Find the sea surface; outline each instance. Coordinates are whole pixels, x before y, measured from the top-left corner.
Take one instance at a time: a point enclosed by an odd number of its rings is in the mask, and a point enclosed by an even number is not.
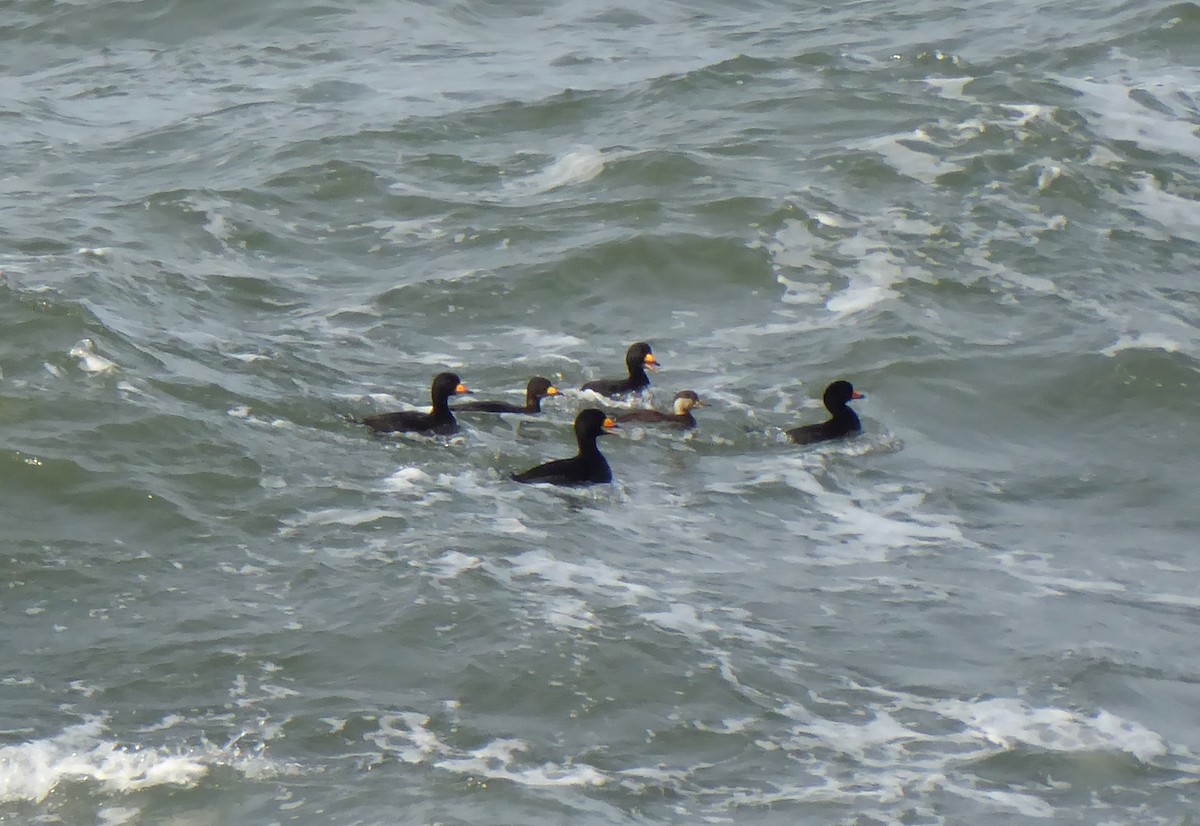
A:
[[[0,823],[110,826],[600,824],[1193,824],[1200,811],[1200,4],[1155,2],[610,2],[330,0],[6,0],[0,21]],[[706,403],[694,432],[631,425],[601,442],[616,480],[580,491],[517,485],[507,475],[574,451],[570,422],[583,407],[625,408],[577,389],[587,380],[621,375],[627,346],[648,340],[662,364],[640,406],[668,407],[676,390],[694,389]],[[455,436],[373,436],[353,418],[427,406],[433,374],[452,369],[482,398],[520,401],[528,377],[545,374],[563,390],[538,418],[463,414]],[[822,388],[842,377],[864,393],[861,437],[812,447],[789,444],[785,429],[823,419]]]

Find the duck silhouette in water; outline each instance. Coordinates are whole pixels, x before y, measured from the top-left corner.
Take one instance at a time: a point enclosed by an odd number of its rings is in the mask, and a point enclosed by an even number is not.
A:
[[[621,397],[635,392],[639,392],[651,384],[646,372],[647,368],[654,370],[660,365],[652,352],[650,345],[645,342],[636,342],[628,348],[625,359],[628,373],[628,377],[621,379],[601,379],[585,383],[581,389],[588,390],[610,397]]]
[[[630,422],[648,424],[658,423],[678,426],[685,429],[695,427],[697,423],[691,412],[693,408],[705,406],[694,391],[688,390],[682,390],[675,395],[673,413],[666,413],[656,410],[648,409],[636,410],[619,415],[616,420],[619,424]]]
[[[832,416],[823,423],[802,426],[786,431],[792,442],[799,444],[809,444],[836,439],[860,433],[862,429],[859,417],[848,405],[850,401],[864,398],[863,394],[856,392],[849,381],[839,380],[828,385],[823,394],[824,405]]]
[[[404,411],[372,415],[362,419],[361,423],[378,433],[393,432],[416,432],[443,435],[457,431],[457,422],[448,404],[451,395],[471,393],[462,382],[457,374],[446,372],[436,375],[431,384],[431,397],[432,407],[430,412]]]
[[[561,485],[579,485],[611,482],[612,478],[611,468],[597,446],[597,439],[616,427],[616,423],[598,408],[589,408],[580,412],[575,419],[574,430],[579,450],[575,456],[545,463],[511,476],[514,481],[525,483],[541,483]]]
[[[471,401],[455,405],[452,409],[457,412],[518,413],[531,414],[541,414],[541,400],[549,396],[559,395],[560,391],[554,386],[551,381],[543,377],[537,376],[530,379],[527,385],[525,406],[520,406],[501,401]]]

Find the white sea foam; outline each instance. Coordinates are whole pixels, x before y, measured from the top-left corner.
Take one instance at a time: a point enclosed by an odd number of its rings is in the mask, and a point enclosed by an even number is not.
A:
[[[1200,139],[1189,111],[1174,101],[1189,99],[1195,86],[1195,76],[1178,77],[1167,73],[1156,82],[1139,84],[1141,89],[1153,89],[1158,107],[1147,106],[1130,94],[1131,88],[1123,78],[1115,81],[1059,77],[1059,82],[1084,94],[1078,105],[1092,110],[1096,116],[1092,123],[1109,139],[1135,143],[1147,150],[1169,154],[1184,154],[1200,162]]]
[[[79,782],[95,783],[106,792],[128,792],[160,786],[194,786],[215,766],[230,766],[247,774],[272,769],[264,756],[244,756],[234,748],[221,748],[208,744],[198,747],[148,747],[140,745],[126,746],[105,737],[108,728],[100,718],[93,718],[65,729],[55,736],[0,748],[0,802],[42,800],[61,784]]]
[[[523,741],[509,738],[495,740],[463,756],[444,759],[436,763],[437,767],[458,773],[472,776],[507,780],[528,787],[596,786],[604,784],[608,779],[602,772],[587,764],[574,764],[558,765],[550,763],[524,768],[517,768],[518,755],[529,749]]]
[[[379,731],[367,736],[382,749],[394,754],[406,763],[415,764],[421,763],[431,756],[445,752],[447,748],[428,727],[430,718],[426,715],[415,712],[400,712],[402,713],[383,715],[379,720]]]
[[[343,398],[357,400],[361,398],[368,399],[377,405],[392,407],[398,406],[408,409],[417,409],[399,400],[394,394],[373,392],[374,393],[367,393],[365,397],[353,394],[337,394],[337,398]]]
[[[384,488],[394,493],[413,493],[421,487],[431,483],[432,479],[426,472],[416,467],[401,467],[387,477],[384,481]]]
[[[954,519],[946,515],[928,512],[924,507],[924,492],[888,485],[857,489],[847,492],[830,489],[813,473],[826,462],[819,449],[746,468],[740,482],[710,485],[709,490],[739,494],[747,488],[783,483],[808,496],[818,517],[784,521],[782,526],[792,535],[811,542],[808,558],[828,565],[847,564],[868,560],[883,561],[895,550],[908,551],[946,543],[960,544],[967,541]],[[851,448],[852,444],[828,446],[830,451]]]
[[[457,551],[449,551],[427,565],[434,571],[434,576],[440,579],[452,579],[467,571],[478,569],[481,565],[482,560],[478,557]]]
[[[738,734],[749,730],[757,723],[757,718],[751,717],[744,717],[740,718],[729,718],[723,719],[716,725],[710,725],[700,722],[696,723],[697,730],[723,734]]]
[[[696,610],[693,606],[673,602],[665,611],[647,613],[643,615],[645,619],[663,628],[681,633],[694,639],[699,638],[708,633],[718,631],[719,627],[711,621],[701,620]]]
[[[1144,601],[1154,604],[1169,606],[1177,608],[1200,609],[1200,597],[1188,595],[1183,595],[1164,593],[1156,593],[1147,595],[1143,597]]]
[[[964,798],[980,802],[998,804],[1001,808],[1014,810],[1018,814],[1024,817],[1051,818],[1055,816],[1055,810],[1052,805],[1030,794],[989,788],[979,789],[960,783],[943,782],[939,784],[947,791]]]
[[[928,136],[921,128],[910,132],[893,134],[851,143],[848,147],[876,153],[890,166],[898,172],[927,184],[934,184],[937,178],[955,169],[953,165],[943,161],[934,154],[914,148],[911,144],[928,142]]]
[[[379,730],[366,736],[382,750],[409,764],[427,764],[447,771],[477,779],[507,780],[521,785],[535,787],[594,786],[606,783],[607,776],[590,765],[567,762],[561,765],[547,762],[534,766],[520,766],[520,756],[529,749],[524,741],[513,738],[498,738],[470,751],[458,750],[442,741],[430,727],[430,717],[417,712],[401,712],[382,716],[379,721]]]
[[[961,721],[977,737],[1008,750],[1020,744],[1061,752],[1118,751],[1127,753],[1146,763],[1167,753],[1169,749],[1162,737],[1137,723],[1124,720],[1102,709],[1090,716],[1061,708],[1032,707],[1020,700],[998,698],[972,701],[943,700],[934,704],[935,709],[944,716]]]
[[[623,573],[597,560],[584,564],[558,560],[546,551],[538,550],[523,553],[509,560],[508,575],[512,577],[536,577],[558,588],[580,592],[593,592],[617,599],[626,604],[635,604],[638,600],[655,595],[651,588],[625,580]]]
[[[796,721],[791,738],[758,740],[756,744],[766,750],[783,748],[807,766],[812,776],[825,779],[824,786],[803,785],[791,789],[781,787],[765,794],[751,789],[746,795],[757,803],[823,799],[843,802],[854,797],[889,802],[908,799],[919,801],[925,793],[940,790],[1002,810],[1012,810],[1028,817],[1054,817],[1056,808],[1037,793],[979,782],[969,767],[981,759],[1022,747],[1061,753],[1122,752],[1148,764],[1172,751],[1162,737],[1138,724],[1102,710],[1089,714],[1056,707],[1038,707],[1013,698],[957,700],[923,697],[877,688],[881,700],[857,719],[829,720],[815,714],[801,704],[789,703],[777,708],[777,712]],[[846,759],[831,760],[822,753],[827,749],[845,755]]]
[[[1095,594],[1116,593],[1123,593],[1127,590],[1125,585],[1100,578],[1087,578],[1077,575],[1070,575],[1051,566],[1047,557],[1039,554],[1012,551],[999,553],[997,557],[1003,570],[1015,578],[1038,586],[1042,594],[1050,596],[1059,596],[1065,593],[1091,593]]]
[[[930,280],[928,274],[904,262],[895,251],[892,237],[929,238],[940,232],[940,227],[922,218],[912,216],[900,210],[890,210],[872,220],[860,219],[853,234],[831,240],[811,234],[805,224],[799,221],[786,221],[773,236],[763,242],[771,257],[776,280],[786,289],[782,301],[795,304],[825,303],[827,309],[839,318],[828,320],[825,324],[836,323],[842,317],[863,311],[880,303],[898,297],[896,286],[906,280]],[[851,268],[834,267],[830,259],[848,259],[856,262]],[[822,247],[830,247],[830,257],[817,254]],[[834,283],[847,280],[845,287],[835,290]]]
[[[104,807],[97,811],[99,826],[122,826],[127,823],[132,824],[136,824],[141,810],[129,807]]]
[[[582,599],[568,596],[558,596],[549,599],[545,604],[545,616],[550,624],[559,628],[581,630],[593,630],[597,624],[597,618]]]
[[[466,470],[457,474],[441,473],[436,478],[436,484],[441,487],[471,498],[480,503],[485,500],[497,498],[500,494],[496,485],[481,483],[481,472],[477,470]]]
[[[232,236],[230,224],[222,213],[232,208],[230,200],[211,197],[193,197],[185,201],[186,206],[193,211],[204,215],[206,220],[202,228],[215,238],[226,243]]]
[[[522,194],[543,193],[562,187],[585,182],[593,179],[603,172],[606,159],[604,153],[594,148],[582,148],[567,153],[540,171],[519,179],[507,182],[505,188]]]
[[[926,85],[935,90],[943,97],[953,100],[968,100],[964,88],[975,79],[967,76],[954,78],[946,77],[936,77],[934,78],[924,78],[923,81]]]
[[[826,300],[826,306],[830,311],[842,316],[858,312],[898,295],[892,287],[904,278],[904,270],[896,256],[884,249],[876,248],[865,252],[858,260],[858,264],[849,272],[849,283],[844,289]]]
[[[434,240],[446,237],[447,231],[437,225],[445,219],[445,215],[432,218],[425,218],[409,220],[374,220],[350,227],[367,227],[381,230],[381,237],[390,242],[403,242],[411,239],[426,240]]]
[[[1045,164],[1038,174],[1037,183],[1038,190],[1044,192],[1048,190],[1052,184],[1062,176],[1063,172],[1061,167],[1055,164]]]
[[[813,219],[823,226],[835,228],[842,228],[848,223],[840,217],[827,212],[817,211],[812,214]]]
[[[506,331],[506,336],[513,336],[523,345],[522,350],[532,350],[535,358],[544,359],[553,355],[559,350],[584,347],[586,343],[583,339],[566,333],[548,331],[540,328],[528,327],[516,327]]]
[[[460,353],[454,355],[442,352],[427,353],[419,352],[414,353],[404,352],[403,357],[406,362],[438,367],[437,368],[444,369],[460,370],[466,366],[466,362],[462,358]],[[427,385],[424,394],[429,393]],[[427,404],[423,409],[428,409]]]
[[[906,749],[909,744],[933,739],[900,723],[886,710],[878,709],[870,718],[858,723],[809,718],[801,730],[804,735],[818,738],[825,745],[861,760],[871,757],[877,760],[881,753],[886,754],[889,761],[902,762],[906,759]],[[801,747],[803,740],[792,742],[791,747]]]
[[[1103,355],[1111,357],[1122,351],[1131,349],[1152,350],[1160,350],[1170,353],[1180,352],[1182,348],[1179,342],[1162,335],[1153,333],[1147,334],[1137,333],[1130,335],[1123,335],[1113,344],[1100,351]]]
[[[549,536],[547,531],[529,528],[520,518],[513,516],[496,516],[491,525],[496,532],[514,535],[521,535],[540,539]]]
[[[291,535],[297,528],[312,526],[342,525],[356,526],[389,519],[403,519],[406,515],[400,511],[377,508],[351,509],[343,508],[329,508],[303,512],[299,517],[284,519],[280,534]]]
[[[228,355],[233,358],[244,363],[252,363],[264,361],[270,361],[272,357],[256,353],[229,353]]]
[[[1171,236],[1195,242],[1200,240],[1200,200],[1181,196],[1164,190],[1154,177],[1146,176],[1139,180],[1136,188],[1126,194],[1125,198],[1145,217],[1151,222],[1163,228]]]
[[[805,223],[795,219],[789,219],[784,221],[772,237],[763,240],[763,244],[770,254],[774,265],[779,268],[803,269],[808,268],[820,269],[824,266],[813,256],[813,237]]]
[[[1043,121],[1049,119],[1055,111],[1055,107],[1036,104],[1002,104],[1000,108],[1010,110],[1011,114],[1009,122],[1019,126],[1027,126],[1036,121]]]

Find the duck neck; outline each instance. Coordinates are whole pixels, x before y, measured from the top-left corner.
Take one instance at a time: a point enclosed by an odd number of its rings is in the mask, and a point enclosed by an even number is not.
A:
[[[843,402],[831,409],[831,422],[834,422],[857,428],[861,427],[859,418],[853,409]]]
[[[437,418],[453,417],[448,402],[449,396],[435,393],[432,397],[432,407],[431,414]]]
[[[577,434],[578,453],[582,456],[589,456],[600,455],[598,447],[596,435],[582,434]]]
[[[534,393],[527,393],[525,408],[528,413],[540,413],[540,407],[541,397]]]
[[[630,385],[635,389],[644,387],[650,384],[649,378],[642,363],[629,363],[628,368]]]

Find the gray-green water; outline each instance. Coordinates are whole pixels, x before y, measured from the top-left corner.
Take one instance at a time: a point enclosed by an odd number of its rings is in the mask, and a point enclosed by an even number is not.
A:
[[[1198,500],[1200,396],[1200,5],[1137,2],[753,4],[350,3],[22,1],[0,6],[0,622],[0,821],[25,824],[830,824],[1188,823],[1200,808]],[[571,451],[569,429],[584,380],[618,374],[627,344],[648,339],[662,362],[651,402],[692,387],[708,402],[692,435],[631,428],[604,445],[617,482],[581,493],[515,486],[506,474]],[[528,376],[545,373],[566,390],[535,423],[466,415],[454,438],[373,438],[342,416],[424,405],[433,373],[454,369],[483,397],[517,399]],[[842,376],[866,392],[861,439],[808,449],[786,444],[782,429],[818,419],[821,388]]]

